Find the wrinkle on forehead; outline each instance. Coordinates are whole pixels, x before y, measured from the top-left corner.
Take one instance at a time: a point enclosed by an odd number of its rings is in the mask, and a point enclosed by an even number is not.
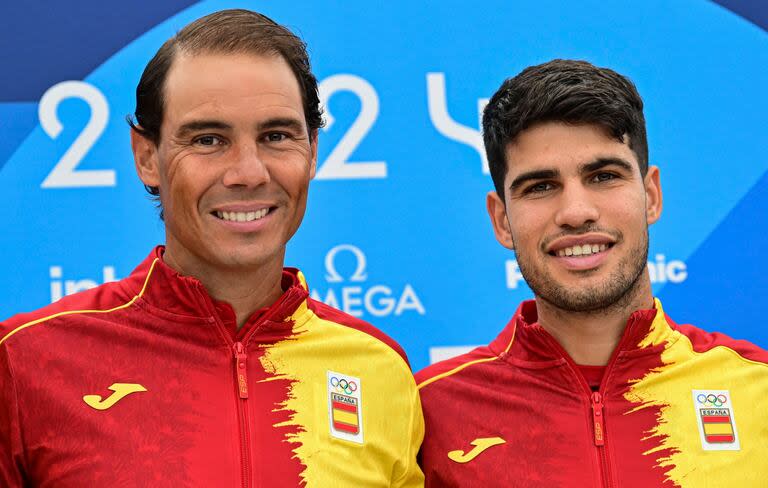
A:
[[[177,131],[178,127],[196,120],[216,121],[234,128],[252,130],[269,119],[296,119],[307,131],[302,98],[298,82],[288,63],[280,56],[258,56],[250,54],[215,54],[205,53],[195,56],[181,55],[174,61],[166,81],[166,97],[163,132],[171,134]]]

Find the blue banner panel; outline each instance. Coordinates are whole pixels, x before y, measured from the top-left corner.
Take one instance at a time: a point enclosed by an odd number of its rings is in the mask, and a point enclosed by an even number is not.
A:
[[[441,2],[437,4],[398,1],[365,5],[338,1],[176,3],[139,9],[126,2],[119,18],[105,23],[90,15],[101,4],[86,2],[78,13],[88,34],[71,43],[64,26],[43,30],[46,48],[15,54],[7,46],[23,43],[39,12],[25,3],[14,6],[15,27],[2,36],[15,76],[0,80],[0,132],[6,145],[0,150],[0,180],[7,202],[0,250],[6,264],[0,273],[0,318],[39,307],[62,296],[126,276],[154,244],[164,242],[162,221],[135,174],[125,116],[134,110],[134,90],[145,64],[165,40],[193,19],[222,8],[243,7],[261,11],[299,33],[308,42],[328,121],[320,136],[320,154],[304,223],[289,247],[287,264],[303,268],[314,296],[380,327],[405,346],[415,369],[472,344],[486,343],[502,328],[520,301],[532,296],[520,275],[514,255],[496,243],[485,208],[485,195],[492,187],[478,126],[481,109],[503,80],[528,66],[554,58],[578,58],[615,69],[633,79],[645,101],[651,163],[660,166],[665,205],[661,220],[652,227],[649,263],[655,292],[675,320],[724,331],[768,348],[768,332],[759,321],[768,288],[768,265],[757,257],[766,247],[765,227],[768,196],[768,138],[763,115],[768,112],[768,33],[758,23],[726,9],[728,3],[640,1],[627,10],[605,2]],[[56,27],[56,17],[45,16],[43,21]]]

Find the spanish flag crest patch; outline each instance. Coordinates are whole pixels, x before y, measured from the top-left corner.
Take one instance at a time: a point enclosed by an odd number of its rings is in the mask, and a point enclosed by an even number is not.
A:
[[[363,440],[362,395],[362,387],[360,378],[328,370],[327,375],[327,383],[330,433],[332,437],[362,444]]]
[[[727,450],[740,450],[740,446],[733,406],[729,390],[692,390],[694,407],[703,449],[708,451]]]

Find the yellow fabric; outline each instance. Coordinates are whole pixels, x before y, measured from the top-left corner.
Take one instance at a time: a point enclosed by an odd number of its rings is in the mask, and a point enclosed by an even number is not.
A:
[[[638,378],[625,396],[630,401],[642,404],[636,409],[659,407],[658,424],[646,435],[658,439],[661,447],[645,452],[647,456],[659,457],[657,465],[661,467],[671,467],[667,477],[681,488],[696,488],[708,486],[749,488],[765,487],[768,476],[768,424],[765,412],[765,400],[768,396],[768,365],[744,358],[728,347],[717,346],[703,353],[695,352],[688,337],[672,329],[666,321],[660,302],[656,301],[657,315],[642,346],[667,345],[661,356],[663,366],[647,373],[643,378]],[[735,424],[741,447],[739,451],[703,451],[692,394],[693,390],[729,390],[732,402],[732,420]],[[658,451],[671,448],[671,453],[668,457],[659,456]]]
[[[410,369],[400,355],[388,345],[364,332],[318,317],[303,304],[290,319],[294,321],[293,336],[270,347],[262,358],[264,368],[278,377],[293,381],[288,400],[281,407],[293,413],[287,424],[298,427],[298,433],[285,440],[296,445],[293,452],[305,467],[301,475],[308,487],[360,487],[364,486],[423,487],[423,475],[415,460],[424,434],[424,424],[418,392]],[[360,378],[361,402],[358,406],[362,421],[363,444],[331,437],[330,408],[327,387],[328,370]],[[342,411],[334,411],[333,415],[344,415]]]

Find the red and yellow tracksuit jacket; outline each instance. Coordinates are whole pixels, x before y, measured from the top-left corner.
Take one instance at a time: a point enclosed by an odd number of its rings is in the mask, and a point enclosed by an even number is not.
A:
[[[535,301],[524,302],[509,324],[489,346],[431,366],[417,374],[427,428],[420,458],[428,487],[478,487],[482,486],[539,487],[643,487],[743,487],[768,487],[768,353],[751,344],[670,321],[657,300],[655,309],[633,312],[596,392],[587,383],[579,368],[548,332],[538,325]]]
[[[424,482],[415,458],[424,432],[416,385],[402,350],[390,339],[370,325],[309,298],[306,284],[298,271],[287,269],[283,274],[283,295],[274,305],[256,314],[238,331],[231,306],[212,300],[198,280],[179,275],[162,262],[162,248],[157,249],[126,279],[66,298],[41,310],[13,317],[0,325],[0,487],[185,487],[281,487],[305,485],[315,487],[416,487]]]

